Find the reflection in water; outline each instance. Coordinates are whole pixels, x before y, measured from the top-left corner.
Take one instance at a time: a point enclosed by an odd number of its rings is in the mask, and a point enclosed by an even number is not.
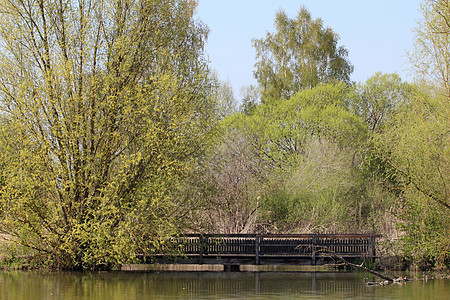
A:
[[[401,286],[397,285],[370,287],[363,284],[365,274],[361,273],[135,273],[107,272],[93,273],[59,272],[0,272],[0,299],[105,299],[109,300],[122,299],[292,299],[388,299],[445,299],[450,293],[449,280],[434,280],[427,283],[419,282],[410,282]]]

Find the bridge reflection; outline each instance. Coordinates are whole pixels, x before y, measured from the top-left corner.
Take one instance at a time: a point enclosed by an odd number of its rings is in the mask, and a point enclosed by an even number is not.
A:
[[[136,272],[0,272],[0,287],[0,299],[106,299],[110,300],[123,299],[287,299],[309,298],[315,299],[315,295],[331,299],[362,299],[367,297],[356,297],[367,291],[367,287],[363,283],[364,278],[368,274],[360,273],[237,273],[197,272],[193,273],[153,272],[140,273]]]
[[[284,298],[290,295],[312,295],[329,296],[348,295],[348,291],[356,292],[355,289],[367,289],[363,283],[364,279],[364,273],[231,273],[221,276],[216,273],[176,273],[177,280],[170,283],[170,285],[164,286],[166,281],[158,279],[155,280],[153,288],[163,291],[170,289],[174,291],[185,291],[189,299],[195,299],[206,292],[212,295],[232,295],[239,291],[239,296],[245,298],[247,294],[256,297],[259,295],[271,295],[277,299],[275,295],[283,295]],[[169,276],[174,273],[162,273],[161,276]]]

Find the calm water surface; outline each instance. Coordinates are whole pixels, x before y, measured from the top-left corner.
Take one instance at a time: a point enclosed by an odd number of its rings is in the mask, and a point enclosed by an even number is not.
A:
[[[218,273],[213,272],[195,273],[142,273],[120,272],[79,273],[71,272],[0,272],[0,299],[22,299],[26,300],[43,299],[63,299],[67,300],[80,299],[105,299],[109,300],[122,299],[428,299],[446,300],[450,299],[450,280],[446,279],[423,281],[414,281],[399,285],[394,284],[386,286],[366,286],[363,279],[369,275],[362,273]]]

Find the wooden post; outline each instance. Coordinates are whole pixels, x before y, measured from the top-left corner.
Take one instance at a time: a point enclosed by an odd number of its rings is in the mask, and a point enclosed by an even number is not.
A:
[[[259,249],[260,239],[258,234],[256,234],[255,241],[255,265],[259,265],[260,261],[259,263]]]
[[[232,267],[231,266],[231,258],[227,258],[227,262],[224,266],[224,271],[229,272],[231,272]]]
[[[375,254],[375,242],[374,238],[372,234],[370,234],[369,241],[369,256],[371,261],[373,262],[373,261]]]
[[[203,251],[204,247],[203,242],[203,236],[201,233],[199,236],[199,254],[200,258],[199,259],[199,263],[200,265],[203,264]]]
[[[311,264],[314,265],[316,264],[316,249],[315,244],[316,238],[315,240],[315,235],[313,235],[312,238],[312,247],[311,245],[312,252],[312,256],[311,260],[312,258]]]

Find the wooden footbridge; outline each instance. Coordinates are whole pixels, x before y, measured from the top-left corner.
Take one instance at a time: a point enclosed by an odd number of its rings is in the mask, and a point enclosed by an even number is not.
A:
[[[159,254],[143,257],[143,263],[155,263],[200,264],[224,264],[225,269],[232,270],[240,265],[319,265],[335,263],[332,254],[337,255],[352,263],[359,260],[372,259],[376,257],[375,248],[375,240],[381,235],[373,234],[205,234],[189,234],[170,239],[171,248],[176,249],[176,254]]]

